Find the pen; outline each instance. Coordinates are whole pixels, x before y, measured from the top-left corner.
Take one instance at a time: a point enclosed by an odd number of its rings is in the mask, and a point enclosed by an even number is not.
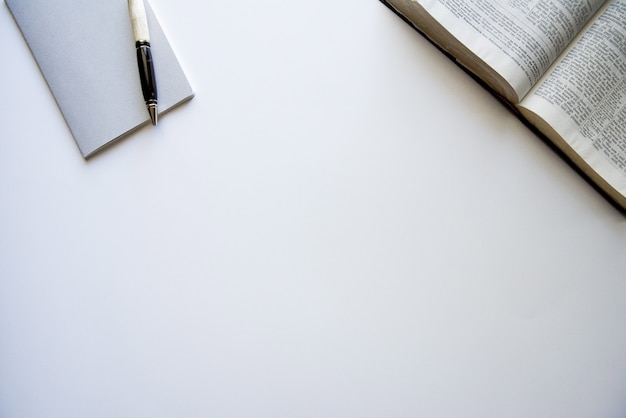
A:
[[[150,46],[150,38],[147,19],[143,0],[128,0],[129,13],[131,18],[137,54],[138,66],[142,89],[143,96],[153,125],[157,124],[158,113],[157,96],[157,89],[154,68]]]

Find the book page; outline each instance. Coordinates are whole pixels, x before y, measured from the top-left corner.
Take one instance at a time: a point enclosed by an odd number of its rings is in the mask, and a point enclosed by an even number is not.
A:
[[[605,1],[603,0],[419,0],[420,4],[455,37],[504,78],[515,90],[518,100],[523,97],[540,78]]]
[[[581,37],[555,66],[551,72],[523,102],[522,106],[540,117],[560,136],[562,140],[581,156],[588,165],[622,194],[626,196],[626,0],[611,0]]]

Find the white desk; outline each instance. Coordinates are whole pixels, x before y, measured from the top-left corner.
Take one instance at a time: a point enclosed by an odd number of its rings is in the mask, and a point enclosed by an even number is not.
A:
[[[197,93],[194,100],[162,118],[157,129],[145,128],[87,162],[83,160],[6,6],[0,7],[0,371],[0,417],[99,417],[625,417],[626,409],[626,220],[553,152],[479,86],[376,0],[324,0],[315,2],[152,0],[153,6]]]

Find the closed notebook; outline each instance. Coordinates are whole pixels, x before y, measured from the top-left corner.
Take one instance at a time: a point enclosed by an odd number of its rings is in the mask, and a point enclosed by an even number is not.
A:
[[[138,72],[134,38],[126,0],[5,0],[30,48],[82,154],[86,158],[142,125],[149,123],[149,117],[142,94]],[[150,6],[146,5],[159,98],[159,110],[160,114],[193,97],[192,89]]]

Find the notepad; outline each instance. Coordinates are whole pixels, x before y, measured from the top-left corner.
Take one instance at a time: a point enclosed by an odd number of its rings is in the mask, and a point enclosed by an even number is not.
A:
[[[126,0],[5,0],[33,55],[83,156],[88,157],[143,125],[149,123],[149,118],[143,98],[138,73],[134,38]],[[151,35],[152,53],[155,64],[160,115],[193,97],[193,91],[152,9],[146,1],[146,9]]]

